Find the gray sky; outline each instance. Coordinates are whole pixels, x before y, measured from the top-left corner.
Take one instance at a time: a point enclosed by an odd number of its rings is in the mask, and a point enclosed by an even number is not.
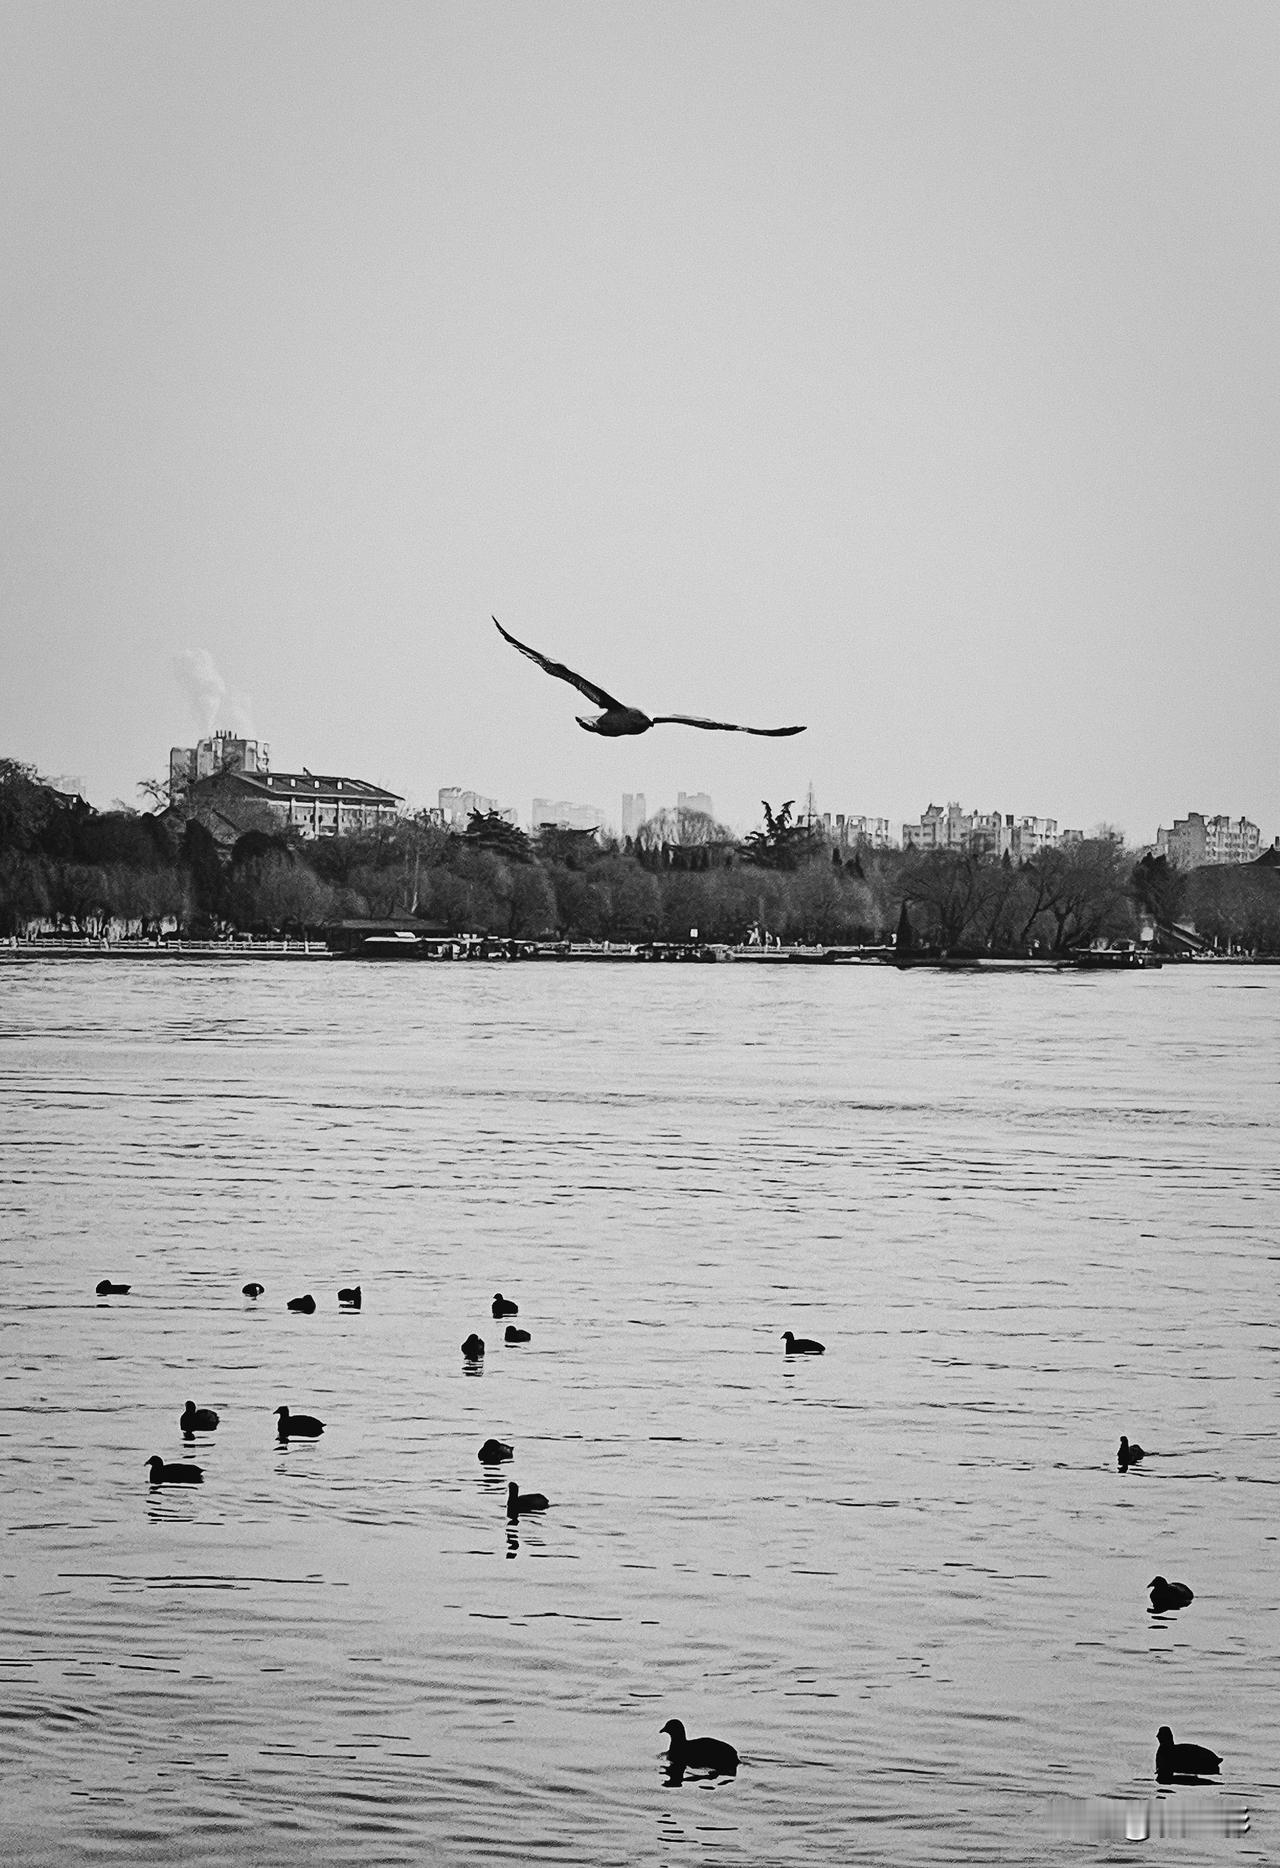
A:
[[[796,3],[324,4],[12,4],[0,16],[0,228],[4,237],[0,751],[75,778],[98,804],[134,791],[199,724],[178,661],[205,650],[226,693],[216,719],[269,741],[274,765],[365,776],[425,803],[442,783],[473,786],[527,811],[535,793],[617,807],[624,788],[659,803],[701,788],[740,826],[813,782],[821,808],[914,817],[930,800],[1120,826],[1135,843],[1189,809],[1245,815],[1279,833],[1278,676],[1280,6],[1265,4]],[[489,615],[638,706],[810,729],[783,742],[661,728],[638,740],[605,743],[573,723],[583,701],[500,642]]]

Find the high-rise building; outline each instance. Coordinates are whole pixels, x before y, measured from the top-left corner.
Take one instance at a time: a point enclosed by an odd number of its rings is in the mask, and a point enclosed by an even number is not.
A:
[[[633,838],[647,819],[646,799],[643,793],[623,793],[622,798],[621,833],[624,839]]]

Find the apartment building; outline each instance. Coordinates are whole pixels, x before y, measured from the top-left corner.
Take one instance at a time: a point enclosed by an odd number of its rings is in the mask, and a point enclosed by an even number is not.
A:
[[[1015,862],[1032,860],[1041,850],[1057,847],[1061,841],[1080,841],[1079,831],[1060,832],[1056,819],[996,812],[965,812],[957,801],[950,801],[945,808],[931,803],[916,823],[902,825],[902,845],[920,851],[947,850],[1008,856]]]
[[[895,847],[890,820],[884,817],[839,812],[835,813],[823,812],[821,816],[821,823],[826,834],[839,849],[853,849],[861,845],[881,850]]]
[[[1155,848],[1179,869],[1188,869],[1209,865],[1241,864],[1256,861],[1260,853],[1260,828],[1242,816],[1234,821],[1222,814],[1209,818],[1200,813],[1191,811],[1185,819],[1175,819],[1171,829],[1158,828]]]

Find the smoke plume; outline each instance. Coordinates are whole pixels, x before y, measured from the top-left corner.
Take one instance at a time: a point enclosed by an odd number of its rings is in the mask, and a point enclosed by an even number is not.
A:
[[[208,737],[218,725],[230,728],[239,737],[253,737],[250,704],[247,697],[230,692],[209,651],[200,648],[186,650],[172,658],[173,671],[186,697],[191,716],[200,738]]]
[[[173,671],[186,697],[197,733],[206,738],[216,726],[218,710],[226,694],[226,686],[208,649],[187,649],[173,658]]]

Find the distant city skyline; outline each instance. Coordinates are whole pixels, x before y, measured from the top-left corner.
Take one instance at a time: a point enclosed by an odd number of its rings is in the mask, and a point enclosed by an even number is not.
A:
[[[0,749],[108,805],[163,772],[163,745],[220,726],[271,737],[281,764],[357,772],[425,804],[451,774],[504,799],[670,799],[695,786],[735,828],[812,786],[825,809],[910,820],[930,802],[1116,825],[1136,847],[1191,810],[1280,827],[1273,698],[1279,689],[1280,318],[1280,7],[1132,0],[1125,7],[758,0],[627,8],[564,0],[501,8],[394,0],[373,9],[109,0],[72,9],[22,1],[0,15],[0,212],[8,262],[2,333]],[[570,698],[500,640],[494,613],[522,640],[654,710],[807,730],[781,741],[666,727],[617,743],[581,731]]]
[[[1079,840],[1085,833],[1081,828],[1059,828],[1058,819],[1023,813],[966,811],[959,800],[948,800],[945,808],[932,802],[913,820],[822,808],[810,788],[803,811],[810,809],[837,843],[895,847],[911,842],[918,850],[983,846],[1024,858],[1047,844]],[[617,831],[625,841],[650,817],[644,793],[623,792],[617,816],[600,804],[534,796],[527,819],[522,819],[517,806],[471,787],[437,787],[434,809],[449,828],[464,829],[473,812],[495,812],[514,824],[525,823],[534,831],[543,826]],[[1133,845],[1176,855],[1185,867],[1195,860],[1251,860],[1267,840],[1246,814],[1191,812],[1183,819],[1170,814],[1171,824]],[[201,738],[195,746],[170,748],[168,795],[173,802],[189,784],[221,772],[266,773],[271,769],[268,744],[221,727]],[[715,816],[714,801],[709,793],[678,790],[674,808]],[[756,826],[752,824],[729,826],[742,834]]]

